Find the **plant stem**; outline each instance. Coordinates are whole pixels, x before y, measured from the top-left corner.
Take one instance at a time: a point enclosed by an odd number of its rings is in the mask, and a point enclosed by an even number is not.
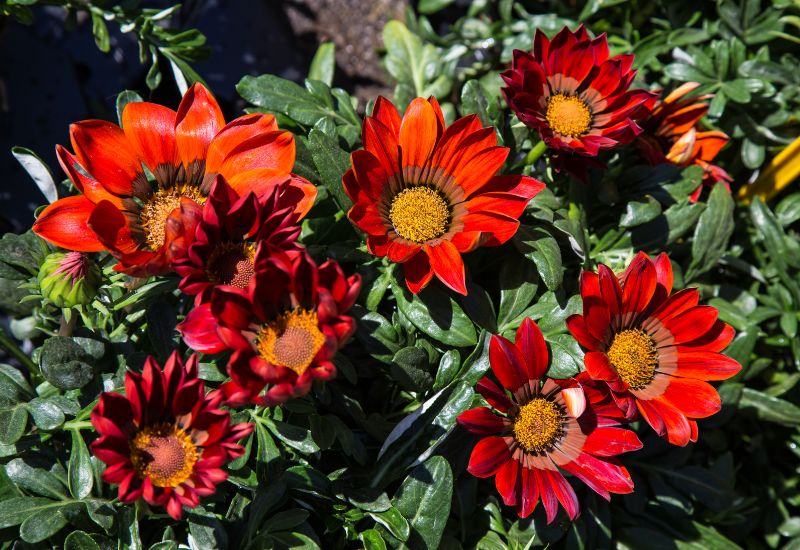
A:
[[[64,423],[63,428],[66,429],[82,430],[83,429],[93,429],[91,421],[80,421],[75,420],[69,421]]]
[[[24,366],[28,369],[32,377],[39,378],[40,374],[39,370],[35,363],[19,348],[14,340],[6,334],[4,330],[0,327],[0,346],[7,350],[8,353],[19,361]]]
[[[524,163],[526,165],[532,165],[536,163],[540,157],[544,154],[547,149],[547,147],[544,141],[539,141],[534,146],[529,152],[526,157]]]

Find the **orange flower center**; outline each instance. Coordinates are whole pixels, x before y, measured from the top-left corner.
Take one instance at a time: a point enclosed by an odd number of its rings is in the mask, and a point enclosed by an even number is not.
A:
[[[153,194],[142,207],[139,216],[139,220],[143,229],[147,246],[152,250],[157,250],[164,245],[166,221],[175,209],[180,207],[182,198],[186,197],[201,205],[205,204],[206,198],[201,192],[199,188],[193,185],[180,184],[169,188],[160,189]]]
[[[390,208],[389,215],[390,221],[398,235],[408,240],[418,243],[422,243],[439,237],[445,233],[449,224],[451,215],[449,204],[440,192],[425,186],[417,186],[404,189],[393,198]]]
[[[585,134],[590,129],[592,117],[590,110],[586,103],[577,97],[559,93],[550,97],[547,103],[546,119],[553,132],[561,135],[575,138]]]
[[[541,397],[536,397],[521,408],[514,422],[513,428],[515,439],[526,451],[539,453],[549,448],[563,435],[564,414],[556,403]]]
[[[208,261],[206,271],[209,278],[213,283],[228,285],[243,289],[247,287],[255,273],[254,264],[255,244],[244,243],[221,243],[213,251]]]
[[[629,329],[616,334],[612,343],[606,353],[611,364],[619,376],[631,389],[638,390],[643,388],[651,382],[655,375],[655,369],[658,363],[656,346],[652,338],[641,330],[635,329]]]
[[[256,347],[259,354],[266,361],[274,365],[282,365],[301,375],[305,372],[324,343],[326,338],[318,328],[317,312],[297,308],[280,316],[276,320],[261,328],[256,337]]]
[[[200,455],[188,434],[182,429],[170,423],[161,423],[143,429],[136,433],[130,443],[131,459],[135,472],[140,479],[149,478],[152,484],[159,487],[176,487],[189,478]]]

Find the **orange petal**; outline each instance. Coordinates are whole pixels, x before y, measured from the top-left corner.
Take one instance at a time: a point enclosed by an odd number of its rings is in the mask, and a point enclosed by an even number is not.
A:
[[[133,194],[133,181],[142,171],[140,161],[122,129],[110,122],[99,120],[87,120],[72,124],[70,128],[71,141],[81,166],[108,191],[116,195],[129,196]]]
[[[438,118],[431,104],[423,98],[416,98],[409,106],[402,120],[398,139],[402,152],[402,160],[403,166],[409,166],[420,167],[425,166],[436,144],[438,138],[439,124]]]
[[[285,131],[276,131],[257,135],[235,146],[226,156],[219,167],[218,173],[229,179],[241,172],[263,168],[273,169],[288,174],[292,171],[295,159],[295,145],[293,133]],[[212,172],[207,166],[207,174]]]
[[[443,241],[435,246],[425,246],[424,249],[429,259],[431,267],[435,274],[446,286],[463,295],[467,295],[465,283],[465,270],[463,261],[460,254],[453,244],[449,241]]]
[[[83,196],[71,196],[59,200],[47,206],[42,212],[34,224],[32,229],[38,235],[49,242],[65,249],[83,252],[98,252],[106,249],[98,239],[94,232],[89,229],[88,220],[96,205]]]
[[[104,189],[100,182],[86,175],[80,168],[76,157],[61,145],[56,145],[56,152],[57,158],[62,168],[79,191],[91,202],[95,204],[103,200],[107,200],[111,202],[121,209],[131,209],[135,207],[131,199],[124,199],[110,193]]]
[[[279,130],[275,117],[268,114],[251,114],[237,118],[225,126],[213,139],[208,148],[206,160],[206,171],[210,173],[218,172],[223,160],[241,144],[258,135]]]
[[[197,82],[186,92],[178,109],[176,121],[176,140],[180,158],[184,165],[188,167],[194,160],[205,160],[207,150],[212,140],[225,124],[224,117],[218,104],[208,90]]]
[[[399,134],[401,119],[399,114],[394,104],[383,96],[379,96],[375,102],[371,116],[384,124],[388,129],[392,131],[395,136]]]
[[[123,131],[136,152],[152,172],[156,173],[157,167],[163,164],[173,166],[177,164],[178,158],[175,136],[175,128],[176,114],[173,110],[158,104],[143,102],[134,102],[126,105],[122,114],[122,121]]]

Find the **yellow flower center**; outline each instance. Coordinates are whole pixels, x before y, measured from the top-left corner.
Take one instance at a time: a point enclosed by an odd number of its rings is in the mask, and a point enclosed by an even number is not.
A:
[[[221,243],[214,250],[209,258],[206,269],[207,274],[210,280],[218,284],[230,285],[242,289],[247,288],[255,272],[254,265],[255,245],[251,243]]]
[[[388,216],[396,232],[402,237],[413,242],[420,243],[439,237],[445,233],[450,220],[451,213],[448,203],[440,193],[425,186],[417,186],[404,189],[393,198]]]
[[[259,354],[263,359],[274,365],[282,365],[302,376],[326,340],[318,326],[317,312],[297,308],[280,316],[276,320],[261,328],[256,337],[256,347]]]
[[[564,136],[573,137],[578,137],[585,134],[590,129],[592,117],[591,113],[586,103],[582,100],[575,96],[571,96],[560,93],[550,97],[547,103],[546,119],[553,132]]]
[[[189,478],[200,455],[188,434],[182,429],[170,423],[161,423],[143,429],[136,433],[130,443],[131,459],[135,472],[140,479],[149,478],[152,484],[159,487],[176,487]]]
[[[564,415],[560,408],[553,402],[541,397],[536,397],[521,408],[514,422],[513,428],[515,439],[524,449],[530,452],[541,452],[551,447],[563,434],[563,425]]]
[[[644,388],[654,379],[657,362],[657,352],[655,344],[651,337],[639,329],[629,329],[616,334],[610,347],[606,352],[611,364],[619,376],[631,389],[638,390]]]
[[[145,235],[146,244],[152,250],[157,250],[164,245],[166,220],[175,209],[179,208],[183,197],[189,198],[199,205],[204,205],[206,198],[197,186],[180,184],[169,188],[160,189],[152,195],[142,207],[139,216],[139,220]]]

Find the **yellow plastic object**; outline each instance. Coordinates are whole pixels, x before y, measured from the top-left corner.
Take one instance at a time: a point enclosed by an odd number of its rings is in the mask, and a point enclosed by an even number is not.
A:
[[[800,174],[800,136],[771,160],[756,181],[752,184],[740,188],[738,194],[739,198],[744,204],[748,204],[757,196],[766,202],[795,180]]]

